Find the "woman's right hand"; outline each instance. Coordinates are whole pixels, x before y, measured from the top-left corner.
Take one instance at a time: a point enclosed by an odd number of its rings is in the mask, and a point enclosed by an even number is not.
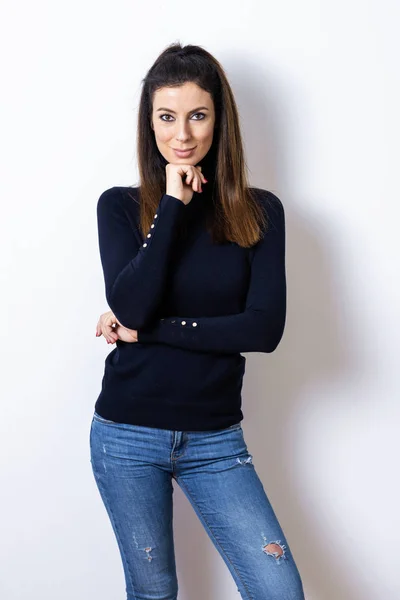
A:
[[[137,330],[128,329],[119,322],[114,313],[110,310],[101,315],[96,326],[96,337],[103,335],[108,343],[114,344],[118,339],[128,343],[137,342]]]
[[[193,196],[193,192],[201,192],[202,183],[208,183],[201,171],[202,167],[185,164],[168,163],[166,166],[166,194],[173,196],[181,200],[184,204],[188,204],[191,200]],[[186,177],[184,182],[185,175]]]

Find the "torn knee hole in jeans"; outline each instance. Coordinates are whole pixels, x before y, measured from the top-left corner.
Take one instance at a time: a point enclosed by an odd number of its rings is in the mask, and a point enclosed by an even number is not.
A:
[[[279,562],[280,559],[287,559],[286,552],[285,553],[286,548],[285,544],[281,543],[281,540],[277,540],[266,543],[262,546],[262,549],[267,555],[272,556]],[[262,533],[263,537],[265,543],[266,541],[266,537]]]
[[[146,557],[149,562],[150,562],[154,559],[153,558],[150,553],[153,549],[153,547],[147,546],[149,547],[145,547],[144,550],[146,553]],[[135,532],[133,532],[132,536],[137,549],[139,549],[139,544],[136,537]]]

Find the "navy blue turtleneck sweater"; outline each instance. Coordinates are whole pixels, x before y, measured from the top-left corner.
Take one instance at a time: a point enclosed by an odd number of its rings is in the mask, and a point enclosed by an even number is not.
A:
[[[163,193],[147,236],[142,237],[139,227],[140,187],[112,187],[101,194],[97,204],[98,239],[108,305],[123,325],[138,331],[138,342],[129,343],[118,340],[114,349],[107,355],[100,394],[95,405],[96,412],[106,419],[117,422],[174,430],[210,430],[228,427],[243,420],[241,391],[246,359],[241,352],[273,352],[281,340],[286,318],[285,223],[283,204],[275,194],[255,187],[257,198],[267,213],[268,229],[261,240],[251,248],[242,248],[235,243],[213,244],[204,220],[212,197],[203,183],[203,193],[194,193],[191,202],[186,205],[174,196]],[[177,234],[184,230],[186,235]]]

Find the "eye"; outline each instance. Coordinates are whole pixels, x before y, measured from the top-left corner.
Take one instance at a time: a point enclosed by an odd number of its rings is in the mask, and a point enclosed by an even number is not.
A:
[[[197,115],[201,115],[203,118],[199,119],[194,119],[197,120],[204,120],[202,119],[204,118],[206,117],[205,113],[201,112],[197,112],[199,113],[195,113],[193,116]]]
[[[171,122],[170,119],[165,119],[162,117],[171,117],[173,116],[167,113],[165,113],[159,116],[160,119],[165,122]],[[197,112],[199,113],[195,113],[191,116],[201,115],[202,118],[199,119],[199,118],[193,120],[199,121],[197,120],[202,120],[206,117],[205,113],[201,112]]]

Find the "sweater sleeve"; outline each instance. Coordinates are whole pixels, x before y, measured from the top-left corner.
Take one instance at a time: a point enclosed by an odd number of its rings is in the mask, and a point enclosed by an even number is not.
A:
[[[136,235],[123,203],[122,190],[117,186],[103,192],[97,202],[98,239],[105,284],[105,294],[109,306],[121,323],[128,328],[136,330],[145,326],[154,315],[163,294],[172,243],[175,237],[176,226],[185,208],[185,203],[173,196],[164,193],[158,205],[150,228],[145,240],[141,244],[141,238]]]
[[[220,353],[255,352],[273,352],[281,340],[285,326],[286,314],[285,234],[285,216],[282,202],[273,194],[268,191],[267,230],[262,239],[254,246],[250,280],[244,312],[236,314],[208,317],[174,316],[158,320],[150,327],[138,330],[138,342],[156,342],[191,350]]]

